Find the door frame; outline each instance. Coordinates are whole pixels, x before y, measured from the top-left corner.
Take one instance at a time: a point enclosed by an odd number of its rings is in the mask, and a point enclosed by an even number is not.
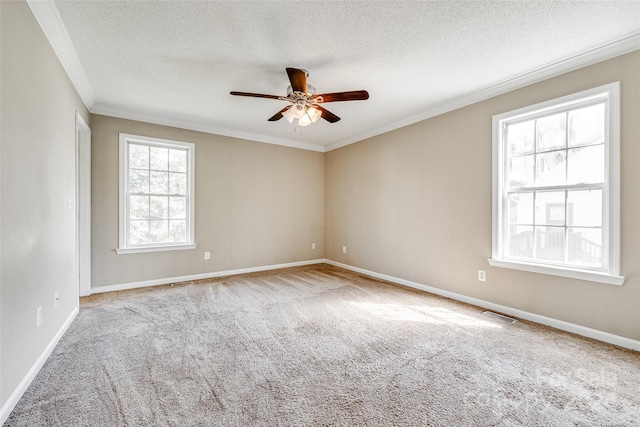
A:
[[[76,259],[78,284],[77,289],[78,298],[82,296],[87,296],[91,294],[91,130],[86,122],[80,114],[76,112],[76,206]]]

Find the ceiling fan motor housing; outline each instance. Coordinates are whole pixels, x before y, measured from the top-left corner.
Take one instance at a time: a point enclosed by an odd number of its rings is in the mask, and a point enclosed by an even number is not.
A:
[[[307,93],[303,92],[293,91],[292,87],[290,84],[287,88],[287,97],[296,99],[297,98],[307,98],[317,93],[316,89],[313,85],[309,84],[307,84]]]

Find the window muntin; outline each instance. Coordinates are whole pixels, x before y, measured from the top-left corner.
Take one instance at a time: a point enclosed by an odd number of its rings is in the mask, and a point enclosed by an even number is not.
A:
[[[564,268],[618,275],[618,199],[616,158],[617,152],[617,102],[618,84],[616,83],[494,117],[494,157],[496,161],[494,173],[494,244],[492,261],[511,261],[556,268]]]
[[[120,139],[121,172],[120,217],[120,242],[118,253],[151,251],[156,250],[187,249],[194,248],[193,201],[194,144],[121,134]]]

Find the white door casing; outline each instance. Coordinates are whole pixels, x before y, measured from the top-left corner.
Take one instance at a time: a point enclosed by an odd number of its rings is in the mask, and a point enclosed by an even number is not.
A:
[[[91,294],[91,130],[80,114],[76,112],[76,189],[77,211],[77,247],[76,254],[78,270],[77,274],[78,284],[78,296],[87,296]]]

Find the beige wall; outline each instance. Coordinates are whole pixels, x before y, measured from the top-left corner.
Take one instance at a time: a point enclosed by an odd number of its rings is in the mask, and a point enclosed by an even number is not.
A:
[[[221,271],[324,258],[324,154],[315,152],[103,116],[92,114],[92,287],[98,287]],[[195,180],[196,200],[195,239],[198,247],[194,250],[118,255],[114,251],[118,243],[118,136],[119,132],[196,143],[196,173]],[[203,261],[203,251],[212,251],[215,258],[210,261]],[[311,249],[311,243],[316,243],[316,250]]]
[[[385,274],[634,339],[640,340],[640,172],[640,52],[635,52],[561,76],[382,135],[326,153],[325,254],[328,259]],[[491,121],[493,115],[614,81],[621,81],[621,235],[621,272],[627,279],[622,287],[539,274],[490,267],[486,261],[491,255],[492,191],[491,152],[492,148]],[[478,269],[487,270],[487,283],[477,282]],[[341,245],[348,245],[348,254],[341,253]]]
[[[76,109],[89,121],[86,110],[26,3],[1,1],[0,6],[1,14],[1,140],[1,226],[0,238],[1,254],[0,274],[2,279],[0,290],[0,407],[5,403],[77,306],[75,206],[67,211],[67,197],[75,201],[75,119]],[[36,329],[36,308],[43,306],[43,325]],[[54,294],[59,290],[60,304],[54,308]]]

